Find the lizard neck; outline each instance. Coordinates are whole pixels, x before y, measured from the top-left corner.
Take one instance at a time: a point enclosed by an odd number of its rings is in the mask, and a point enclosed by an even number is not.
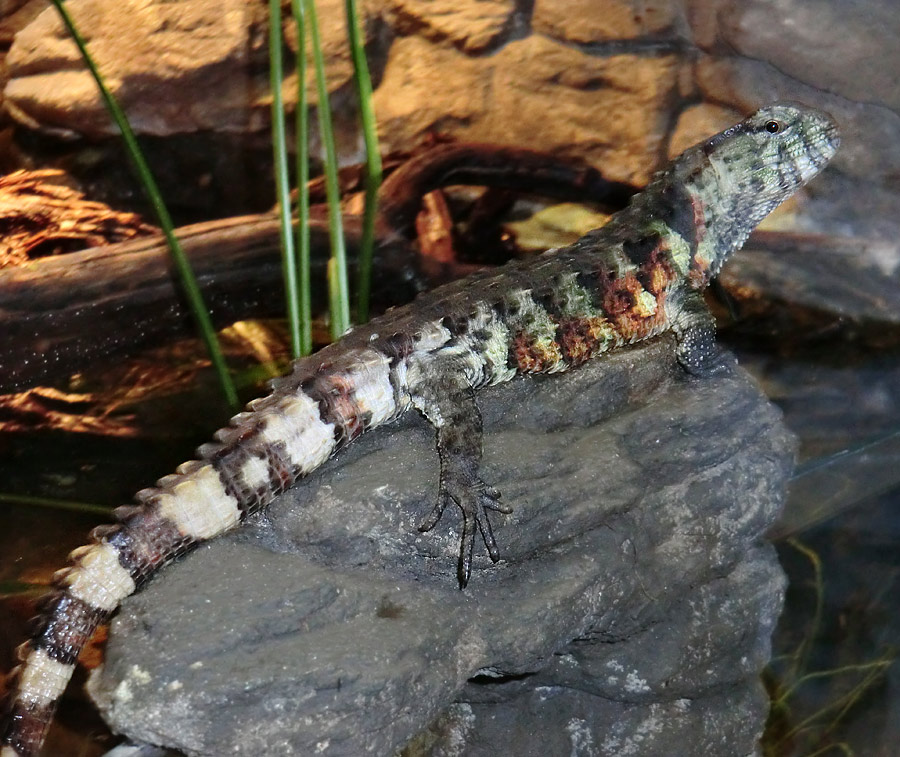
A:
[[[689,172],[670,170],[656,176],[644,191],[636,197],[622,220],[622,228],[638,229],[641,236],[655,238],[668,250],[673,263],[689,287],[699,289],[706,287],[732,253],[741,247],[754,227],[765,214],[741,207],[733,194],[720,192],[720,177],[710,164],[702,169]]]
[[[654,237],[667,249],[676,268],[690,288],[701,289],[718,273],[729,256],[741,247],[757,224],[793,192],[784,176],[786,168],[772,169],[748,149],[724,148],[719,137],[691,148],[666,170],[657,174],[643,191],[633,199],[632,204],[618,221],[620,230],[635,229],[641,238]],[[794,177],[794,186],[799,185],[805,177]]]

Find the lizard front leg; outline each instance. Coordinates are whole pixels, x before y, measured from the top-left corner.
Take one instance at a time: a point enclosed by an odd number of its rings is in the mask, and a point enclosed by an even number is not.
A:
[[[699,290],[687,289],[682,292],[672,317],[672,329],[675,334],[677,342],[676,356],[679,363],[689,374],[700,377],[711,376],[727,370],[724,354],[716,341],[716,332],[715,321],[706,304],[702,294]]]
[[[438,522],[450,502],[456,503],[462,513],[463,523],[457,572],[460,588],[465,588],[470,578],[476,530],[480,533],[492,562],[499,561],[499,552],[486,511],[491,510],[508,514],[512,509],[499,503],[500,491],[486,484],[479,476],[482,453],[482,418],[474,397],[474,392],[461,371],[441,372],[432,364],[427,372],[431,375],[431,380],[422,381],[419,387],[411,393],[412,403],[436,429],[438,454],[440,459],[440,478],[437,502],[429,515],[418,528],[423,532],[431,530]]]

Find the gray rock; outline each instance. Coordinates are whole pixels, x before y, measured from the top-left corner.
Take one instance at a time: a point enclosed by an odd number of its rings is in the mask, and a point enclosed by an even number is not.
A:
[[[882,185],[897,188],[897,176],[900,171],[900,114],[877,100],[858,102],[819,89],[807,82],[787,75],[771,62],[730,55],[701,56],[696,65],[696,84],[703,98],[710,101],[731,106],[739,111],[753,111],[762,104],[778,100],[799,100],[825,109],[837,119],[842,132],[842,144],[830,170],[836,169],[851,176],[865,179],[869,185]]]
[[[435,497],[438,466],[431,429],[416,416],[368,434],[240,531],[201,548],[157,577],[144,591],[128,600],[113,625],[105,666],[91,678],[91,693],[114,729],[141,741],[171,746],[192,754],[389,754],[408,744],[407,755],[673,754],[673,742],[684,746],[683,754],[730,755],[752,753],[767,706],[757,678],[781,602],[783,580],[772,551],[759,540],[778,512],[793,456],[793,440],[753,383],[737,368],[709,380],[688,379],[672,364],[671,341],[665,338],[594,362],[564,376],[519,379],[479,394],[485,420],[485,478],[501,489],[514,514],[493,519],[503,558],[496,566],[480,554],[468,589],[455,587],[458,517],[450,511],[432,533],[414,530]]]
[[[783,237],[779,244],[778,237],[760,234],[750,239],[744,250],[728,261],[721,273],[720,282],[730,291],[772,302],[777,302],[850,319],[857,323],[873,323],[900,325],[900,293],[897,288],[897,279],[900,272],[900,244],[895,240],[811,236]]]
[[[708,0],[703,5],[707,18],[716,20],[718,42],[747,60],[763,60],[793,79],[808,84],[822,92],[836,95],[858,103],[877,102],[896,113],[900,110],[900,81],[895,73],[900,69],[900,46],[896,44],[900,31],[900,17],[895,0],[844,0],[811,4],[802,0],[718,0],[713,11]]]

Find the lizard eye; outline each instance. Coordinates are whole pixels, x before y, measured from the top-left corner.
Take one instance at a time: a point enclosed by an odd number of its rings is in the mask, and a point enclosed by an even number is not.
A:
[[[782,130],[782,124],[775,120],[770,120],[765,123],[764,129],[769,133],[776,134]]]

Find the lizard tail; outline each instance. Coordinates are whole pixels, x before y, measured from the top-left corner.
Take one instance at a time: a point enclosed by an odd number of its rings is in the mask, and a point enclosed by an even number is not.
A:
[[[77,658],[98,626],[114,612],[120,603],[163,566],[203,542],[234,528],[250,513],[262,508],[302,472],[272,451],[265,460],[244,448],[264,449],[258,427],[247,428],[244,413],[215,435],[219,441],[205,445],[199,451],[202,458],[181,465],[175,474],[161,478],[156,487],[144,490],[135,495],[139,505],[116,508],[117,525],[97,526],[91,533],[92,543],[70,553],[70,565],[53,576],[54,591],[42,602],[34,635],[17,650],[20,664],[10,675],[10,700],[4,731],[0,736],[0,757],[23,757],[37,755],[58,702],[75,668]],[[295,435],[322,422],[310,417],[289,419],[300,423]],[[274,409],[269,425],[286,424],[283,414]],[[308,466],[317,466],[326,455],[314,456],[307,447]],[[311,407],[296,398],[283,398],[282,405]]]
[[[16,651],[20,665],[13,669],[7,679],[8,693],[4,715],[5,729],[0,739],[0,757],[31,757],[38,754],[58,702],[75,668],[75,661],[80,651],[109,613],[80,601],[64,591],[55,591],[43,604],[39,633],[30,641],[19,646]]]
[[[70,565],[53,576],[54,590],[41,603],[35,634],[17,650],[20,664],[10,675],[8,683],[9,697],[4,731],[0,737],[0,757],[29,757],[38,753],[58,702],[74,671],[78,656],[98,626],[105,621],[125,598],[160,567],[214,534],[225,530],[240,520],[236,500],[226,496],[223,502],[212,502],[224,492],[211,483],[212,465],[194,461],[182,467],[185,471],[160,481],[161,487],[141,492],[142,505],[117,508],[118,525],[97,527],[91,534],[92,543],[74,550],[70,556]]]
[[[335,451],[367,429],[393,419],[403,408],[387,356],[363,349],[346,360],[353,368],[327,371],[299,372],[268,396],[255,401],[215,434],[215,441],[198,448],[198,459],[190,461],[135,496],[138,504],[115,509],[116,525],[99,526],[91,532],[92,543],[70,553],[70,566],[53,575],[54,590],[43,603],[32,639],[18,649],[20,665],[10,674],[8,713],[0,730],[0,757],[30,757],[38,753],[58,702],[74,670],[78,656],[97,628],[130,595],[160,568],[205,541],[224,533],[267,505],[298,478],[321,466]]]

